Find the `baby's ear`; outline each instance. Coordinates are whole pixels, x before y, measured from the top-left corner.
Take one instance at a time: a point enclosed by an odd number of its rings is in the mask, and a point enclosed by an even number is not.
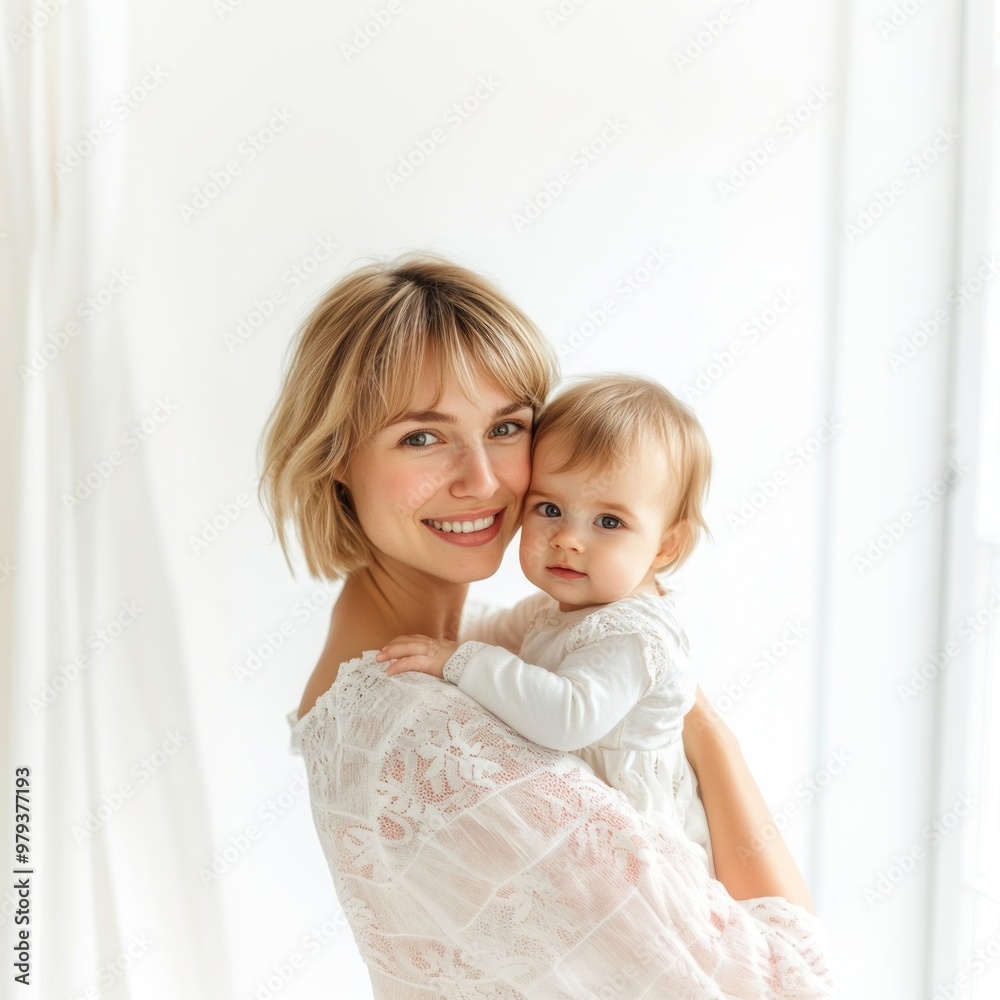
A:
[[[687,521],[678,521],[664,534],[659,551],[654,559],[653,568],[662,569],[674,562],[687,538],[690,529]]]

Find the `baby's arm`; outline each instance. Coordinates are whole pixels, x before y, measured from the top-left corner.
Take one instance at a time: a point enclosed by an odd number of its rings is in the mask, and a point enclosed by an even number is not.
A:
[[[466,617],[459,630],[458,641],[415,634],[397,636],[379,650],[376,656],[378,662],[394,660],[386,669],[388,675],[411,671],[422,672],[442,679],[445,662],[466,640],[502,648],[514,654],[520,650],[527,627],[537,614],[547,606],[555,606],[553,599],[543,592],[537,592],[508,609],[483,608]]]
[[[612,635],[571,651],[554,671],[525,662],[504,649],[474,641],[462,643],[445,664],[442,675],[492,713],[534,743],[556,750],[575,750],[591,744],[609,732],[648,691],[654,682],[638,635]]]

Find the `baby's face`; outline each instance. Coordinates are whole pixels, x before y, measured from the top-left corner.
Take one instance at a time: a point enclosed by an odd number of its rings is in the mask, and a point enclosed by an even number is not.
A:
[[[656,593],[653,572],[668,561],[671,542],[666,536],[668,503],[668,467],[665,455],[652,449],[624,470],[610,475],[586,468],[570,472],[555,473],[563,460],[557,435],[540,442],[533,456],[531,483],[525,499],[520,544],[520,562],[526,577],[559,602],[562,611],[612,602],[641,591]]]

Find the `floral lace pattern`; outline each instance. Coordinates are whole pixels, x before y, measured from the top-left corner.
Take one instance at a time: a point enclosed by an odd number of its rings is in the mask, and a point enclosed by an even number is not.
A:
[[[832,989],[821,925],[802,908],[777,898],[736,902],[696,864],[681,835],[648,822],[572,754],[544,749],[523,739],[453,685],[417,672],[388,676],[369,651],[341,666],[335,684],[300,721],[290,712],[291,742],[306,762],[314,823],[342,905],[370,974],[376,1000],[412,1000],[422,997],[558,998],[562,1000],[735,997],[828,998]]]

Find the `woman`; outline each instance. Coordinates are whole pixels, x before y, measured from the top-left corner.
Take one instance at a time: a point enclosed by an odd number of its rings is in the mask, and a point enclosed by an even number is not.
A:
[[[345,581],[333,610],[327,643],[297,711],[289,714],[293,746],[306,759],[314,821],[344,910],[370,974],[375,998],[821,997],[831,995],[824,949],[807,890],[780,836],[761,838],[774,824],[732,736],[701,697],[685,722],[685,747],[701,785],[720,877],[741,899],[736,901],[689,854],[682,832],[653,826],[574,756],[530,744],[454,687],[422,673],[388,676],[373,655],[393,635],[415,633],[458,638],[468,583],[492,575],[517,528],[528,483],[532,418],[557,378],[551,351],[530,321],[489,284],[462,267],[425,255],[353,272],[332,288],[303,327],[265,438],[261,490],[287,555],[286,521],[293,521],[311,574]]]

